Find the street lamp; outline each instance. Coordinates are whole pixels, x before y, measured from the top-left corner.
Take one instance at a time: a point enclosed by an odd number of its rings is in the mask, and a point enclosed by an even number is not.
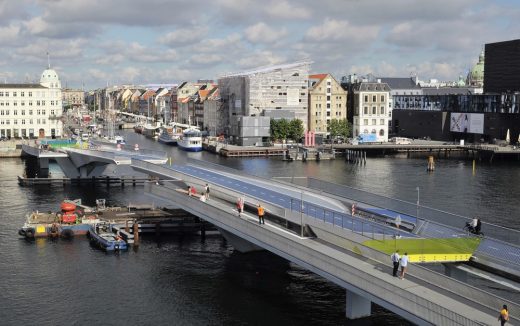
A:
[[[419,217],[419,213],[420,197],[420,188],[418,187],[416,187],[417,193],[417,202],[416,215],[416,219],[420,218]]]

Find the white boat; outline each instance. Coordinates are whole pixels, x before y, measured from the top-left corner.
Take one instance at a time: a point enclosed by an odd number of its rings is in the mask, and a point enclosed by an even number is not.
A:
[[[156,138],[159,131],[159,127],[150,124],[146,124],[143,128],[143,130],[142,134],[149,138]]]
[[[171,146],[177,145],[178,140],[180,136],[179,135],[174,133],[174,131],[173,127],[163,127],[158,139],[159,142],[162,143],[169,145],[173,145]]]
[[[200,130],[192,128],[191,128],[184,130],[184,131],[182,135],[179,139],[177,143],[180,148],[186,151],[192,151],[196,152],[198,151],[202,151],[202,138]]]

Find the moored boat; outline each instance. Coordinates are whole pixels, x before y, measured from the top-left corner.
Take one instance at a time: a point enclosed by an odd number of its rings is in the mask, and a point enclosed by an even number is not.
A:
[[[143,126],[140,124],[138,124],[134,126],[134,132],[141,134],[143,133]]]
[[[194,128],[185,129],[182,135],[179,139],[177,143],[180,148],[186,151],[192,151],[196,152],[198,151],[202,151],[202,136],[200,130]]]
[[[151,125],[152,124],[148,124],[144,126],[142,134],[146,137],[151,138],[156,138],[158,134],[159,130],[159,127]]]
[[[99,218],[97,214],[91,212],[87,212],[81,207],[70,201],[65,201],[61,203],[61,211],[56,213],[50,212],[46,213],[37,211],[30,213],[27,217],[26,221],[18,233],[28,239],[47,237],[56,237],[71,238],[77,235],[83,235],[87,234],[90,225],[99,222]]]
[[[179,139],[179,135],[175,134],[173,128],[174,127],[163,127],[158,139],[159,142],[164,144],[171,145],[177,145],[178,139]]]
[[[126,250],[128,247],[126,242],[120,236],[113,233],[111,225],[104,223],[99,223],[95,225],[91,225],[89,231],[88,235],[92,244],[106,251],[113,251]]]

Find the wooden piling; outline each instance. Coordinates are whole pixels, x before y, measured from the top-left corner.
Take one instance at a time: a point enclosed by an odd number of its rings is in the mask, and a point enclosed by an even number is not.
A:
[[[133,225],[134,244],[134,246],[139,246],[139,226],[136,220]]]

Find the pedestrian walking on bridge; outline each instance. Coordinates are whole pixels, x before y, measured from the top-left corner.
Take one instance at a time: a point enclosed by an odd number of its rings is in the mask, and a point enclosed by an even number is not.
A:
[[[397,274],[399,268],[400,260],[399,250],[395,250],[395,252],[391,255],[391,259],[393,264],[393,276],[395,277],[399,276]]]
[[[206,183],[205,190],[206,199],[209,199],[210,189],[210,187],[208,183]]]
[[[265,215],[265,211],[263,207],[262,208],[261,204],[258,204],[258,206],[257,211],[258,209],[259,224],[265,224],[264,215]]]
[[[500,314],[498,318],[498,319],[501,323],[501,326],[504,326],[509,319],[509,316],[508,309],[507,305],[503,305],[502,310],[501,308]]]
[[[407,253],[405,251],[405,254],[401,257],[400,261],[401,269],[401,274],[400,279],[404,279],[406,271],[407,271],[408,259]]]

